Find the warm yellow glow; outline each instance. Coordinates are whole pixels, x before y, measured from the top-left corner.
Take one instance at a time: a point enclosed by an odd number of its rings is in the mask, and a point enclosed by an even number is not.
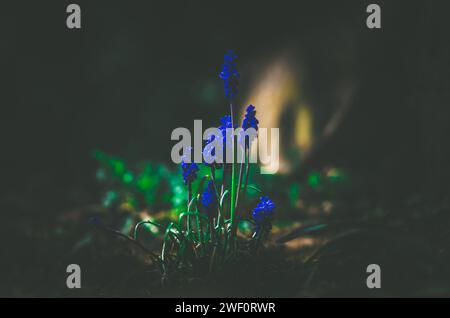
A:
[[[334,204],[330,201],[325,201],[323,202],[322,203],[322,208],[324,213],[328,215],[331,214],[334,208]]]
[[[296,118],[295,129],[295,140],[300,149],[306,151],[311,147],[312,143],[312,126],[313,124],[311,111],[308,106],[302,104],[299,108]]]
[[[312,247],[316,245],[317,245],[317,240],[311,237],[300,237],[298,238],[285,243],[285,245],[288,249],[297,250],[303,248]]]
[[[271,64],[266,69],[262,74],[253,87],[245,105],[253,104],[257,110],[257,117],[259,121],[259,126],[269,129],[271,128],[281,128],[281,116],[288,105],[301,105],[296,121],[295,136],[289,136],[283,135],[283,130],[280,129],[280,140],[288,141],[292,138],[295,138],[295,142],[302,150],[310,147],[312,142],[312,117],[310,109],[306,106],[301,104],[301,100],[299,92],[300,86],[298,80],[298,75],[294,73],[292,65],[284,58],[278,58]],[[283,148],[279,150],[279,166],[278,173],[287,173],[290,169],[288,161],[283,157]],[[269,164],[262,167],[267,173],[273,173],[276,169]],[[269,132],[269,143],[273,142],[270,138]]]
[[[331,167],[333,168],[329,168],[326,173],[327,177],[338,177],[339,175],[339,170],[337,168]]]

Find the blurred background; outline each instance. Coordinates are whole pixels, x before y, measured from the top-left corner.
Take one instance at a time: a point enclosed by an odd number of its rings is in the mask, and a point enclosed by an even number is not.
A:
[[[348,202],[345,214],[354,215],[367,208],[409,214],[411,205],[448,202],[450,170],[449,77],[448,7],[444,1],[376,1],[382,9],[382,30],[371,30],[366,27],[366,8],[370,1],[77,1],[82,11],[82,30],[70,30],[65,27],[67,1],[21,1],[3,4],[0,22],[1,86],[0,103],[2,108],[0,135],[2,145],[1,222],[5,227],[1,258],[6,280],[1,293],[12,295],[27,278],[29,294],[34,292],[35,279],[52,281],[52,270],[42,269],[40,249],[55,248],[55,259],[65,247],[64,243],[40,244],[36,237],[47,237],[50,225],[68,210],[98,202],[101,192],[96,182],[97,163],[92,151],[100,150],[134,163],[144,160],[170,165],[171,131],[178,127],[192,128],[194,119],[202,119],[205,127],[215,126],[228,109],[218,75],[225,50],[234,49],[239,56],[241,82],[238,103],[242,110],[249,104],[255,104],[261,127],[279,127],[281,166],[276,176],[285,187],[273,186],[279,197],[290,201],[280,215],[291,213],[290,218],[309,213],[299,193],[303,182],[313,187],[325,176],[348,176],[352,182],[340,201]],[[334,206],[334,200],[320,206],[325,212]],[[18,265],[19,273],[10,274]]]

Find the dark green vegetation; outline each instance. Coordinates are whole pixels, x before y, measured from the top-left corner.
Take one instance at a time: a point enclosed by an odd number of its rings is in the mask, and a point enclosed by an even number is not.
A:
[[[6,231],[18,249],[9,253],[7,257],[16,263],[29,262],[36,265],[20,272],[1,264],[7,273],[16,272],[17,276],[4,277],[6,283],[26,282],[15,290],[17,296],[47,295],[52,296],[206,296],[285,296],[289,297],[352,296],[449,296],[449,283],[450,273],[448,269],[450,234],[448,217],[449,205],[431,205],[413,197],[404,207],[390,210],[371,208],[369,202],[357,202],[344,198],[355,191],[349,183],[349,176],[338,182],[327,179],[326,174],[313,173],[302,184],[291,184],[288,194],[275,189],[288,188],[288,181],[281,177],[270,177],[264,185],[271,189],[279,202],[284,202],[278,208],[280,212],[268,242],[257,254],[244,255],[234,262],[229,262],[214,273],[209,272],[209,263],[197,263],[194,271],[179,271],[166,280],[162,278],[160,269],[148,254],[135,244],[115,234],[89,225],[90,216],[101,216],[104,223],[128,235],[133,235],[134,224],[145,218],[166,225],[175,220],[176,206],[172,200],[162,198],[160,203],[147,198],[146,192],[165,188],[171,181],[184,186],[179,177],[179,171],[172,171],[162,166],[149,163],[140,163],[132,170],[123,160],[97,152],[95,156],[100,164],[96,176],[103,186],[101,203],[62,213],[59,219],[31,223],[25,216],[20,223],[5,222]],[[158,227],[141,228],[140,239],[147,249],[159,254],[164,235]],[[82,290],[71,291],[65,287],[65,266],[70,263],[79,263],[82,269]],[[382,289],[377,291],[366,289],[366,268],[371,262],[382,266]],[[135,187],[144,175],[153,181],[142,187]],[[129,173],[133,175],[133,183],[122,177]],[[333,202],[332,212],[327,212],[329,202]],[[181,195],[179,199],[185,203],[185,196]],[[308,216],[312,210],[316,217]],[[249,229],[241,228],[243,234]],[[43,232],[38,229],[53,229]]]

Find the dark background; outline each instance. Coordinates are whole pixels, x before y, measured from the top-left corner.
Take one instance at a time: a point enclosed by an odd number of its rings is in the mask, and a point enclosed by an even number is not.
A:
[[[32,222],[45,222],[67,208],[94,202],[97,198],[92,150],[99,149],[132,160],[148,159],[170,163],[170,132],[177,127],[190,127],[198,117],[212,125],[226,107],[218,74],[224,52],[231,48],[239,52],[243,89],[255,67],[252,61],[276,54],[284,49],[290,49],[306,68],[303,85],[308,101],[322,106],[322,117],[327,117],[333,106],[332,91],[342,78],[351,77],[358,83],[351,110],[330,143],[318,156],[318,162],[337,163],[367,178],[367,187],[388,204],[394,205],[415,193],[437,200],[448,196],[449,162],[449,41],[448,7],[444,1],[374,1],[382,7],[382,30],[368,30],[365,24],[367,1],[76,1],[82,8],[82,30],[69,30],[65,26],[67,1],[21,1],[2,4],[0,24],[1,88],[1,187],[2,217],[22,215]]]

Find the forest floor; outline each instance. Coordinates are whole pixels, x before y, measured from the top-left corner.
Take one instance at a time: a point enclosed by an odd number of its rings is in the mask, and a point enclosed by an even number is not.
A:
[[[402,216],[375,222],[345,222],[339,219],[330,221],[327,227],[309,232],[300,221],[276,226],[265,248],[256,256],[226,267],[219,273],[213,276],[200,274],[182,278],[182,283],[162,282],[160,273],[138,249],[121,239],[95,229],[86,222],[91,207],[62,213],[57,218],[47,217],[36,218],[26,213],[16,213],[2,220],[3,229],[0,295],[11,297],[163,297],[326,297],[415,297],[450,296],[450,255],[448,246],[450,242],[450,212],[446,203],[433,208],[435,212],[408,218]],[[82,272],[82,288],[73,290],[66,288],[67,264],[79,264]],[[369,289],[365,283],[369,274],[365,271],[369,264],[378,264],[381,268],[381,289]],[[161,239],[146,240],[146,245],[157,253],[160,249]],[[425,206],[422,210],[431,209]]]

